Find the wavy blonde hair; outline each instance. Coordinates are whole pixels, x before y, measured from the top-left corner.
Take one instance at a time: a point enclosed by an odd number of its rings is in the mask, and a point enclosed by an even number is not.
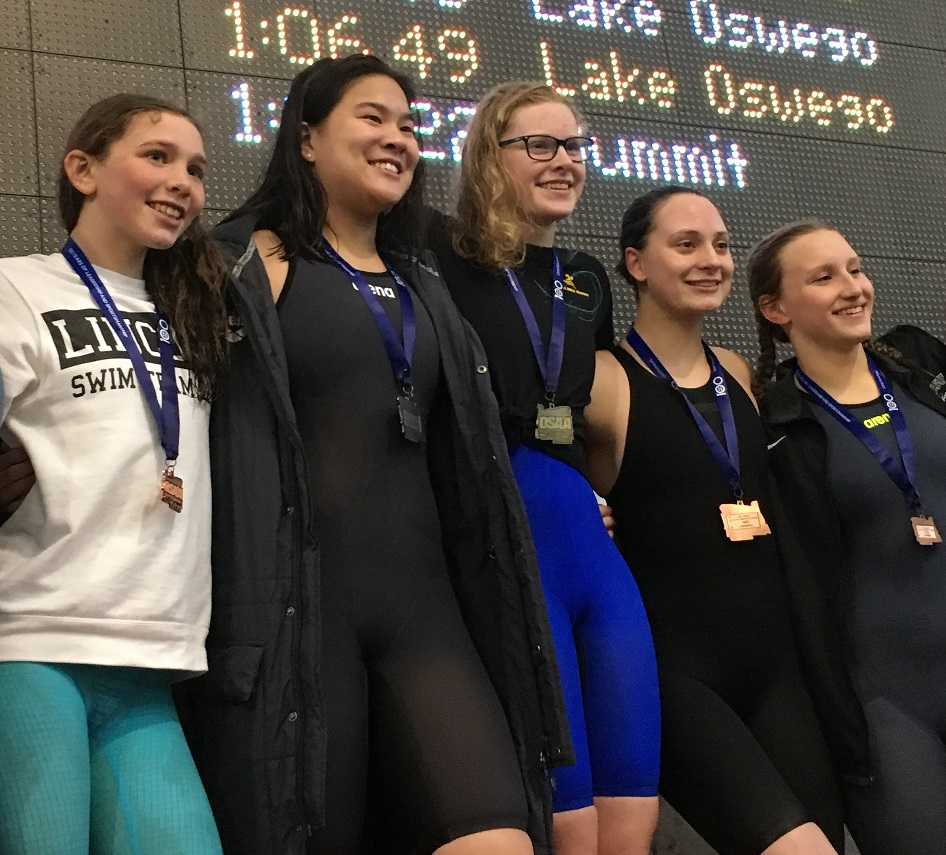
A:
[[[546,103],[564,103],[580,123],[581,119],[573,105],[551,88],[543,84],[525,81],[512,81],[498,85],[487,92],[479,102],[464,145],[460,177],[456,224],[453,236],[454,249],[462,256],[488,268],[516,267],[524,261],[526,246],[525,236],[531,225],[529,218],[519,202],[515,186],[501,160],[499,142],[513,115],[519,108]]]

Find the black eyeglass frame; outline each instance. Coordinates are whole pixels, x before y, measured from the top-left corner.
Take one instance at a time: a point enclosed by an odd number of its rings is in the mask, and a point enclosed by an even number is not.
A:
[[[539,162],[547,162],[553,160],[557,155],[559,148],[564,149],[570,160],[576,163],[582,163],[587,161],[588,153],[582,158],[577,160],[568,153],[567,144],[576,140],[583,142],[587,153],[594,145],[594,138],[582,136],[574,136],[562,139],[546,134],[530,134],[504,140],[500,140],[498,144],[500,148],[505,148],[517,142],[523,142],[527,155],[532,159]],[[556,143],[556,147],[549,157],[536,157],[533,153],[530,143],[532,139],[552,140]]]

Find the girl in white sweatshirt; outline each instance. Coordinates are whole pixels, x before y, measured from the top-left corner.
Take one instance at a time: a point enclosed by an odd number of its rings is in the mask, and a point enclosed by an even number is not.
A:
[[[83,115],[68,139],[59,182],[59,212],[70,237],[61,253],[0,260],[0,423],[3,442],[26,451],[35,471],[35,486],[0,529],[0,853],[120,853],[208,855],[221,852],[215,824],[177,719],[169,687],[174,680],[206,670],[204,643],[210,612],[210,485],[208,459],[209,397],[222,360],[223,266],[199,223],[206,161],[201,133],[187,113],[150,97],[120,94],[97,103]]]

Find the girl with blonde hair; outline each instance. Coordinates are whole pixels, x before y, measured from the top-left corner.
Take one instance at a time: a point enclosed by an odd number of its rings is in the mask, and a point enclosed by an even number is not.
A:
[[[584,408],[589,402],[597,350],[612,346],[611,290],[603,265],[587,254],[555,245],[557,225],[574,211],[586,182],[585,162],[593,146],[572,106],[547,86],[515,81],[494,88],[481,100],[465,144],[456,220],[439,220],[431,238],[451,294],[484,343],[518,485],[526,506],[536,547],[577,764],[554,770],[554,833],[557,853],[647,853],[656,823],[660,717],[653,649],[648,623],[634,579],[607,534],[585,473]]]

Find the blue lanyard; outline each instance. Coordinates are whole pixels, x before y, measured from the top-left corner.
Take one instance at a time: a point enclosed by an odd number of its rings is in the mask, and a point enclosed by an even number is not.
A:
[[[917,488],[914,452],[911,438],[905,418],[895,399],[892,388],[878,366],[868,354],[868,364],[890,417],[899,452],[898,461],[863,424],[861,420],[853,416],[847,408],[840,404],[800,369],[796,369],[795,376],[802,388],[820,404],[867,448],[902,492],[913,513],[922,515],[922,506]]]
[[[413,390],[412,368],[416,341],[416,324],[414,308],[409,290],[396,270],[385,264],[398,289],[402,315],[402,341],[397,335],[385,310],[360,271],[353,268],[326,243],[323,243],[323,250],[328,259],[348,275],[371,312],[387,353],[394,375],[403,390],[411,394]]]
[[[635,329],[631,328],[627,336],[628,344],[657,377],[669,382],[672,388],[680,394],[713,458],[725,474],[735,499],[740,500],[744,497],[741,481],[740,454],[738,438],[732,406],[724,371],[713,351],[704,342],[703,347],[711,372],[711,380],[714,389],[716,405],[720,415],[726,446],[725,450],[712,428],[703,416],[679,387],[654,353]]]
[[[553,283],[551,329],[548,350],[544,345],[535,315],[522,289],[516,274],[507,267],[504,271],[513,297],[526,326],[537,364],[545,386],[547,401],[554,402],[559,384],[564,355],[566,312],[562,267],[557,254],[553,250]]]
[[[88,288],[93,298],[112,328],[123,344],[134,369],[138,385],[144,394],[157,426],[161,443],[167,462],[171,465],[178,458],[180,426],[173,344],[168,321],[162,313],[157,312],[160,363],[161,367],[161,404],[159,402],[140,350],[128,327],[123,321],[111,296],[89,260],[79,246],[70,237],[61,251],[74,271]]]

